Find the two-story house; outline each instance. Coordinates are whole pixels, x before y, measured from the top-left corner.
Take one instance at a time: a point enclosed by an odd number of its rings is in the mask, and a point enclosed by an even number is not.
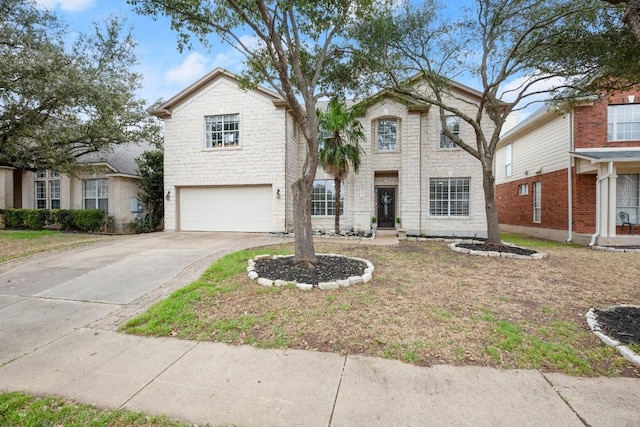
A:
[[[638,224],[640,218],[640,92],[631,91],[581,100],[563,110],[550,107],[543,108],[503,136],[496,155],[496,196],[501,229],[562,241],[566,240],[581,244],[600,245],[640,245],[640,233],[624,223],[628,217],[630,223]]]
[[[87,154],[78,159],[78,167],[73,174],[63,174],[56,171],[44,170],[35,172],[6,166],[0,166],[0,209],[13,208],[44,209],[102,209],[114,220],[113,227],[115,232],[126,232],[130,223],[139,215],[137,194],[139,190],[135,159],[145,151],[152,149],[149,145],[126,144],[115,147],[108,152]]]
[[[165,230],[170,231],[216,231],[281,232],[293,229],[291,185],[299,176],[305,157],[306,145],[283,99],[276,93],[264,87],[243,90],[235,74],[217,68],[154,110],[153,114],[165,121]],[[486,236],[486,228],[481,169],[477,161],[442,135],[437,108],[383,93],[366,100],[361,120],[366,134],[363,160],[358,174],[351,172],[343,183],[341,228],[362,231],[370,229],[372,216],[379,217],[379,227],[393,228],[398,217],[407,232],[429,235]],[[332,177],[319,168],[314,185],[312,212],[314,229],[332,230],[333,225],[335,188]],[[475,133],[455,116],[446,118],[450,127],[463,138],[472,139]],[[454,83],[453,91],[473,102],[480,96],[470,88]],[[468,104],[460,101],[460,108],[473,109]]]

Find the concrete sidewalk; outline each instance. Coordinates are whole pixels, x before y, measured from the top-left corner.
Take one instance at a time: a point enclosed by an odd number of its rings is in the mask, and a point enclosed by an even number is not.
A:
[[[574,378],[559,374],[542,374],[536,371],[516,370],[503,371],[490,368],[438,366],[423,368],[383,359],[294,350],[262,350],[247,346],[236,347],[218,343],[186,341],[167,338],[146,338],[87,328],[83,328],[29,354],[0,367],[0,390],[22,390],[37,394],[60,395],[103,407],[132,409],[154,414],[164,414],[197,424],[249,426],[616,426],[637,426],[640,421],[640,380],[627,378]]]

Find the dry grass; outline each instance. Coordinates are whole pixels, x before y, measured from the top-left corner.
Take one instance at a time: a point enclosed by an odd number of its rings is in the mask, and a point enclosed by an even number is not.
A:
[[[0,263],[47,251],[72,247],[105,239],[107,236],[78,233],[63,233],[56,231],[4,230],[0,230]]]
[[[264,288],[246,278],[246,257],[237,260],[238,272],[220,281],[212,270],[181,296],[191,295],[169,318],[183,320],[152,320],[156,314],[132,321],[127,327],[131,332],[155,335],[169,334],[183,338],[210,340],[267,347],[293,348],[387,357],[421,365],[443,364],[467,364],[511,368],[533,368],[579,375],[614,375],[639,376],[638,371],[588,331],[584,316],[590,307],[604,308],[614,304],[639,302],[640,255],[636,254],[601,252],[581,247],[561,246],[543,248],[549,255],[546,260],[534,261],[479,257],[452,252],[443,242],[404,242],[395,247],[317,243],[317,251],[343,254],[369,259],[376,267],[373,282],[332,291],[301,291],[294,287]],[[292,252],[293,246],[260,248],[252,253]]]

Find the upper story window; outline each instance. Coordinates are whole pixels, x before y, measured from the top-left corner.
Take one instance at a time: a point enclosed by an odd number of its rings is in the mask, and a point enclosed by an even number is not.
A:
[[[90,179],[84,180],[84,209],[100,209],[106,212],[108,211],[108,178],[103,178],[101,179]]]
[[[505,146],[505,176],[508,177],[512,176],[512,144],[510,143]]]
[[[447,128],[457,137],[459,137],[460,123],[460,118],[457,116],[446,116],[445,120]],[[447,136],[445,134],[442,129],[442,123],[440,123],[440,148],[447,149],[458,148],[457,144],[456,144]]]
[[[608,141],[627,140],[640,140],[640,104],[627,104],[623,105],[610,105],[608,108]]]
[[[325,145],[326,140],[332,137],[333,136],[331,132],[326,129],[322,127],[319,127],[318,134],[318,150],[321,150]]]
[[[37,171],[35,181],[35,198],[35,208],[40,209],[60,209],[60,173],[52,171]]]
[[[206,148],[212,148],[235,147],[239,146],[239,114],[230,114],[228,115],[223,115],[205,116],[205,126]]]
[[[396,119],[385,119],[377,121],[377,149],[380,151],[388,151],[397,149],[397,128],[398,128]]]

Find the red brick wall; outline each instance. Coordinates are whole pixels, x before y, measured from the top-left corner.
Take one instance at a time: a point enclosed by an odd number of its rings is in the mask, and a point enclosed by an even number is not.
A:
[[[503,224],[564,230],[568,227],[567,169],[534,176],[496,186],[496,201],[499,217],[499,222]],[[595,175],[577,175],[573,174],[573,230],[578,233],[593,233],[595,229]],[[535,181],[541,181],[541,223],[533,223],[533,185]],[[524,196],[518,196],[518,186],[525,183],[529,185],[529,194]]]
[[[621,95],[617,95],[597,100],[592,106],[575,107],[574,112],[574,141],[576,149],[586,148],[617,147],[627,147],[640,145],[640,141],[623,141],[611,142],[607,141],[607,121],[608,105],[621,104],[628,104],[627,95],[635,95],[635,103],[640,102],[640,92],[636,91],[629,91]]]
[[[505,224],[556,229],[567,229],[567,212],[568,207],[567,196],[567,169],[559,171],[532,176],[524,179],[503,184],[496,186],[496,196],[500,223]],[[541,182],[541,223],[533,223],[533,184],[536,180]],[[518,195],[518,186],[525,183],[529,186],[528,195],[522,196]]]
[[[573,230],[577,233],[591,234],[595,232],[596,213],[596,184],[597,176],[594,174],[573,174]]]

